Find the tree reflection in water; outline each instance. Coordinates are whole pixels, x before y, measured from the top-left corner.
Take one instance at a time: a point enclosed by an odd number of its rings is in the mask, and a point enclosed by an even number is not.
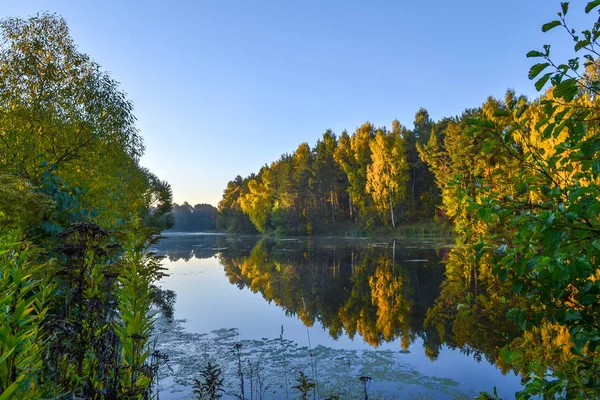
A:
[[[503,287],[483,265],[481,259],[477,268],[473,267],[475,259],[460,247],[449,248],[446,242],[416,240],[375,243],[362,240],[338,240],[318,238],[294,240],[206,235],[201,237],[184,236],[170,239],[164,245],[163,253],[172,261],[180,259],[218,257],[230,282],[241,289],[247,288],[283,309],[287,315],[298,317],[306,326],[321,325],[334,339],[346,334],[351,338],[360,337],[375,348],[386,342],[399,340],[402,350],[408,350],[417,338],[421,339],[428,357],[434,361],[444,345],[497,365],[505,372],[511,368],[499,361],[499,350],[519,335],[519,329],[507,320],[506,313],[511,306],[510,291]],[[161,242],[156,248],[161,251]]]

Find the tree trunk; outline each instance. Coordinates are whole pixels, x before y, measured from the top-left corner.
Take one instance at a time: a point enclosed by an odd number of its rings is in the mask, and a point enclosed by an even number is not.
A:
[[[391,220],[393,228],[395,229],[395,220],[394,215],[393,204],[392,200],[393,194],[391,190],[389,188],[389,202],[390,206]]]
[[[415,201],[415,194],[416,174],[416,167],[417,163],[415,158],[415,160],[413,166],[412,188],[411,199],[412,206],[412,210],[413,214],[416,208]]]
[[[336,212],[335,205],[334,196],[334,192],[332,191],[330,191],[331,206],[332,214],[332,220],[335,225],[335,216]]]

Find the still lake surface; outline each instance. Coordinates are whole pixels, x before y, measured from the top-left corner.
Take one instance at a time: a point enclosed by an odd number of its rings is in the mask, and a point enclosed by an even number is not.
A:
[[[300,397],[293,388],[300,370],[317,382],[320,399],[335,395],[341,398],[366,398],[360,376],[369,376],[368,391],[369,399],[382,398],[449,399],[472,398],[482,391],[491,392],[495,386],[502,397],[511,399],[521,386],[520,377],[512,373],[502,374],[485,351],[472,344],[460,346],[450,341],[443,342],[432,323],[426,323],[427,312],[437,300],[444,277],[444,259],[452,245],[450,238],[408,238],[400,240],[361,238],[264,239],[260,237],[171,233],[154,247],[157,252],[165,256],[164,265],[169,275],[160,282],[160,287],[176,295],[173,320],[162,318],[158,321],[157,348],[169,356],[168,368],[162,369],[160,399],[191,399],[193,380],[208,360],[222,367],[227,399],[241,393],[237,358],[242,360],[245,398],[283,399]],[[241,345],[237,355],[235,345]]]

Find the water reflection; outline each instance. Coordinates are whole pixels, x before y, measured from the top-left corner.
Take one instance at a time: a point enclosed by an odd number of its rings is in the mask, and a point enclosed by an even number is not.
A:
[[[306,326],[321,325],[333,339],[345,335],[351,338],[360,337],[374,348],[384,343],[399,340],[404,350],[418,339],[423,343],[426,355],[432,360],[436,359],[443,345],[471,355],[478,361],[485,359],[498,366],[498,350],[518,334],[518,330],[506,321],[507,304],[498,300],[502,292],[500,287],[495,288],[493,296],[488,295],[490,280],[488,276],[472,276],[462,263],[460,249],[450,249],[446,242],[434,241],[403,242],[397,241],[375,243],[362,240],[319,239],[311,240],[276,240],[263,238],[205,235],[172,237],[156,246],[171,261],[218,257],[230,282],[241,289],[249,289],[283,309],[288,316],[297,316]],[[505,372],[508,367],[500,365]],[[446,270],[446,261],[450,267]]]
[[[298,316],[308,327],[319,322],[335,339],[345,333],[352,339],[358,334],[368,343],[375,346],[401,338],[404,349],[418,336],[424,336],[423,325],[426,310],[432,305],[443,277],[443,266],[434,249],[406,249],[392,243],[379,245],[333,244],[316,246],[309,242],[300,241],[284,243],[262,239],[254,246],[249,255],[232,255],[225,252],[221,253],[220,260],[231,283],[261,293],[264,298],[284,309],[287,315]]]
[[[485,267],[474,268],[474,259],[459,247],[452,247],[451,240],[425,239],[398,241],[358,239],[286,239],[217,235],[174,235],[156,244],[156,249],[168,259],[167,266],[171,275],[162,285],[176,293],[175,319],[186,319],[186,329],[202,338],[207,333],[236,331],[236,339],[270,349],[267,341],[279,334],[280,326],[285,325],[285,339],[298,344],[299,353],[312,343],[325,351],[320,363],[323,369],[337,366],[337,352],[358,350],[369,357],[390,356],[390,364],[383,368],[375,362],[360,362],[365,374],[378,374],[375,386],[384,393],[395,393],[385,385],[399,384],[406,386],[408,374],[399,380],[391,378],[390,372],[404,371],[407,365],[421,377],[442,377],[461,389],[477,393],[497,386],[510,398],[520,386],[518,377],[503,375],[511,369],[500,361],[499,350],[518,333],[518,329],[508,323],[505,316],[510,304],[509,294]],[[428,393],[420,378],[411,389],[407,386],[404,393]],[[332,379],[346,379],[348,371],[329,371],[322,375]],[[191,336],[182,336],[183,347],[188,349]],[[193,346],[205,349],[207,344],[203,342]],[[185,365],[188,356],[182,353],[180,358]],[[167,342],[165,349],[177,347]]]
[[[506,317],[508,311],[520,301],[505,284],[492,274],[489,266],[482,260],[477,259],[473,251],[457,245],[449,252],[445,261],[446,275],[441,291],[433,306],[428,310],[425,324],[434,328],[439,336],[439,342],[453,349],[458,349],[465,354],[472,355],[478,362],[484,358],[498,367],[505,373],[511,369],[499,355],[500,349],[522,334],[520,329]]]

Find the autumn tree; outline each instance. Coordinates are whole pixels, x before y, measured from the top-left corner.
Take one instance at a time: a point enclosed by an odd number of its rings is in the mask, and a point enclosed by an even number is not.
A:
[[[259,232],[265,232],[267,229],[267,223],[269,219],[272,207],[272,195],[270,187],[270,167],[264,166],[256,177],[248,181],[248,191],[239,198],[240,205],[243,212],[248,215],[254,225]]]
[[[370,142],[371,158],[371,162],[367,167],[367,174],[366,191],[372,196],[375,207],[379,212],[384,212],[390,216],[392,227],[396,228],[395,215],[395,208],[398,203],[404,196],[406,189],[406,183],[408,182],[406,158],[404,152],[404,136],[406,131],[396,119],[393,123],[391,132],[387,132],[382,129],[378,130],[374,139]]]
[[[367,122],[357,129],[355,133],[351,136],[344,132],[342,133],[336,153],[335,152],[336,161],[340,164],[346,175],[349,183],[348,189],[350,204],[350,212],[351,218],[356,218],[360,212],[361,218],[366,216],[369,203],[368,197],[366,192],[367,172],[367,167],[371,161],[371,152],[370,143],[373,139],[375,135],[375,129],[371,123]]]

